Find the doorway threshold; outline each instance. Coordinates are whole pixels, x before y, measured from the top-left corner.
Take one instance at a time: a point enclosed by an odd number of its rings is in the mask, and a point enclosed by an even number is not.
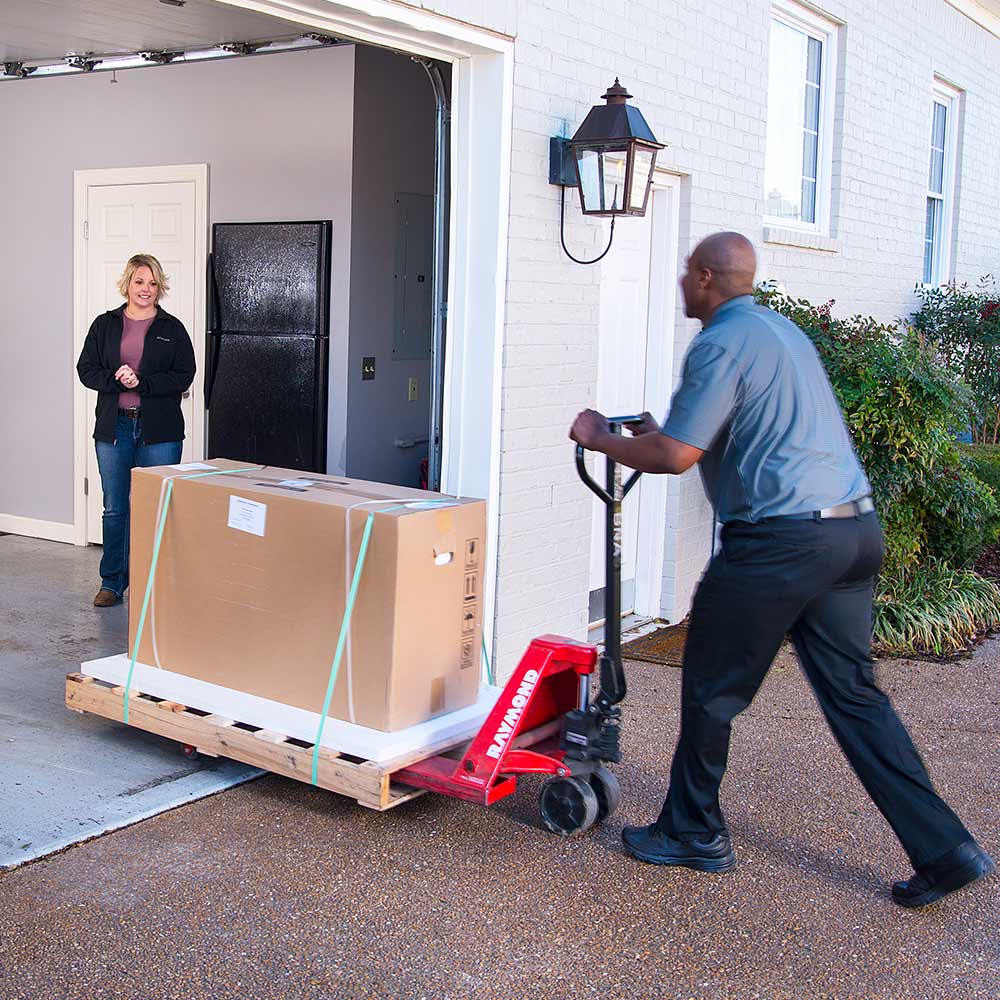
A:
[[[621,628],[622,632],[621,639],[622,643],[644,636],[667,624],[664,620],[648,616],[633,614],[628,614],[622,618]],[[603,645],[605,632],[605,620],[600,620],[589,624],[588,629],[588,641],[596,645]]]

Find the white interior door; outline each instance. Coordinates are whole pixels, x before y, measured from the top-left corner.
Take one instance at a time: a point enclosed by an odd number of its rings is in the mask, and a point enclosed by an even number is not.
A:
[[[651,213],[641,218],[623,219],[616,230],[612,249],[602,263],[599,328],[598,377],[596,409],[608,415],[642,412],[645,406],[650,277]],[[641,480],[624,501],[622,516],[622,612],[629,613],[634,603],[639,517],[643,486]],[[595,498],[593,508],[591,551],[590,587],[592,595],[591,619],[603,617],[600,611],[605,580],[605,506]],[[597,458],[593,474],[600,485],[605,483],[604,458]],[[623,468],[623,480],[631,473]]]
[[[197,256],[197,228],[198,212],[196,183],[192,180],[169,183],[92,184],[86,190],[84,314],[88,323],[100,313],[120,306],[123,300],[116,286],[127,259],[137,252],[149,252],[160,261],[169,280],[170,292],[160,300],[163,308],[179,318],[194,339],[198,280],[203,267]],[[86,390],[87,449],[87,541],[100,543],[102,539],[102,494],[93,441],[95,392]],[[192,432],[201,423],[195,419],[196,395],[189,389],[182,402],[186,431],[183,462],[202,458],[202,437]]]

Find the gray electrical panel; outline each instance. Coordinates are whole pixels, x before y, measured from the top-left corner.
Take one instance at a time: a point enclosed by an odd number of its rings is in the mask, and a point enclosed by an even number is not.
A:
[[[394,268],[394,321],[393,358],[399,360],[430,360],[432,340],[433,237],[433,198],[427,195],[396,193],[395,198],[396,234]]]

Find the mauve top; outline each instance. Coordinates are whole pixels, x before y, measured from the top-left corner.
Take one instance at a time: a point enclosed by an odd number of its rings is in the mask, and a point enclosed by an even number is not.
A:
[[[122,311],[123,331],[120,349],[120,360],[122,365],[127,365],[138,375],[144,348],[145,335],[155,318],[155,314],[147,319],[137,320],[129,318],[127,312]],[[139,396],[136,392],[123,390],[119,396],[119,408],[137,407],[141,405]]]

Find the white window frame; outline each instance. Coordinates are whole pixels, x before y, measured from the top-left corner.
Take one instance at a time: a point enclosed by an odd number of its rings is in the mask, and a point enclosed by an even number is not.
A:
[[[931,145],[927,143],[927,194],[924,202],[925,214],[924,237],[921,242],[920,269],[920,279],[925,287],[933,287],[947,282],[951,277],[952,261],[951,256],[956,184],[958,139],[961,91],[939,78],[934,78],[928,125],[932,125],[934,103],[944,104],[946,111],[945,139],[942,190],[940,195],[930,190],[929,161]],[[930,280],[925,280],[924,267],[924,249],[926,241],[926,202],[932,197],[939,197],[942,203],[939,242],[933,249]]]
[[[811,223],[764,214],[764,225],[776,228],[826,235],[830,233],[833,137],[838,57],[838,23],[811,9],[789,0],[772,0],[768,24],[768,31],[773,20],[777,20],[822,42],[819,120],[816,189],[816,221]],[[770,106],[770,93],[768,93],[768,109]]]

